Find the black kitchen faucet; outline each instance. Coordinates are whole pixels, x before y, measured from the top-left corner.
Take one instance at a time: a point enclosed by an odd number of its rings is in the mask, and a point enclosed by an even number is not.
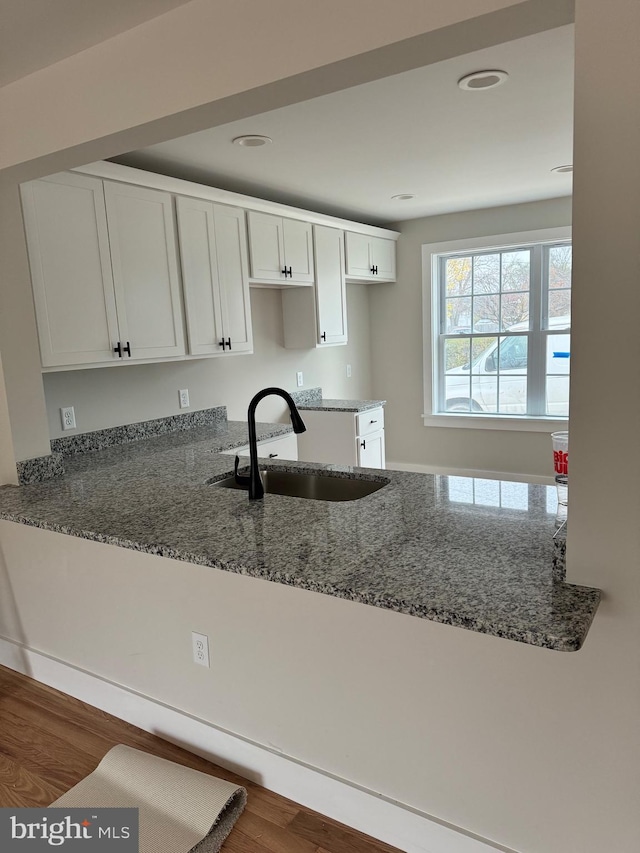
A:
[[[250,467],[249,476],[242,476],[238,475],[239,456],[235,456],[235,479],[238,484],[248,486],[249,500],[261,499],[265,493],[258,466],[258,460],[255,413],[258,403],[267,396],[274,395],[281,396],[288,404],[294,433],[299,434],[306,431],[306,427],[290,394],[285,390],[275,387],[268,387],[256,393],[249,404],[248,413],[248,424],[250,459]]]

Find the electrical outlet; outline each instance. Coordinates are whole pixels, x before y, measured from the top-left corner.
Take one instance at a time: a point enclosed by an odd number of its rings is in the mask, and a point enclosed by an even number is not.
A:
[[[351,378],[352,374],[352,369],[351,364],[347,364],[346,367],[346,376],[347,378]]]
[[[188,389],[183,389],[179,391],[180,408],[186,408],[190,406],[189,393]]]
[[[297,375],[297,387],[302,387],[303,385],[303,372],[298,370]]]
[[[195,663],[208,668],[210,667],[209,646],[208,636],[196,632],[192,632],[192,643],[193,659]]]
[[[75,407],[72,406],[68,407],[63,407],[60,409],[62,425],[62,429],[65,430],[76,429],[76,424],[74,408]]]

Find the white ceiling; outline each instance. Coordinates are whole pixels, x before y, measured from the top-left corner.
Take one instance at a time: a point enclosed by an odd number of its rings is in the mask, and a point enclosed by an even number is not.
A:
[[[81,51],[184,4],[190,0],[0,0],[0,87]]]
[[[118,162],[331,214],[380,224],[431,215],[570,195],[571,175],[552,174],[551,168],[572,162],[573,90],[573,25],[563,27],[190,135],[115,158]],[[491,68],[507,70],[509,80],[493,90],[470,92],[459,89],[456,81],[466,73]],[[270,135],[274,144],[258,148],[241,148],[230,141],[240,134]],[[415,193],[415,200],[391,201],[392,194]]]

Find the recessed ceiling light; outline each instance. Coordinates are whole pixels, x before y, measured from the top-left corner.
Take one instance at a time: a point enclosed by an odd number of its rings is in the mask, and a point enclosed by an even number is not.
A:
[[[573,173],[573,164],[568,164],[566,165],[560,166],[552,168],[551,171],[555,173],[562,173],[560,174],[569,173]]]
[[[232,139],[233,143],[244,147],[260,147],[269,144],[273,141],[270,137],[261,135],[243,135]]]
[[[410,200],[415,198],[415,194],[406,193],[404,194],[397,194],[392,196],[390,200],[394,200],[405,201]]]
[[[507,72],[500,70],[481,70],[467,75],[458,80],[458,85],[461,89],[471,91],[478,91],[493,88],[504,83],[509,76]]]

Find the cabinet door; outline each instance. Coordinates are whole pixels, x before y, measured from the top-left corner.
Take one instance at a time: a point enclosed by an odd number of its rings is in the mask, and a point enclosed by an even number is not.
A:
[[[284,264],[291,269],[290,282],[298,282],[313,283],[314,278],[312,228],[310,223],[288,219],[282,219],[282,228],[284,247]]]
[[[232,344],[228,354],[253,352],[252,323],[248,280],[247,243],[244,211],[238,208],[221,205],[214,205],[214,218],[218,276],[222,314],[223,338]]]
[[[251,277],[255,279],[284,282],[285,276],[283,271],[285,266],[284,255],[284,247],[282,231],[282,218],[249,210],[248,218],[250,261]]]
[[[252,351],[252,335],[244,212],[240,209],[197,199],[177,197],[177,210],[189,348],[191,354],[206,354],[225,355]]]
[[[350,277],[372,279],[370,251],[370,238],[366,235],[350,232],[346,232],[345,238],[346,248],[346,274]]]
[[[177,197],[177,216],[186,313],[189,354],[222,354],[223,327],[217,267],[217,257],[214,221],[214,205],[207,201],[183,197]]]
[[[316,283],[317,335],[318,345],[334,344],[347,342],[346,288],[344,274],[344,257],[343,232],[337,229],[323,226],[314,226]]]
[[[106,181],[104,186],[120,338],[124,342],[131,342],[131,358],[148,359],[184,355],[185,351],[180,289],[177,264],[176,241],[171,195],[162,191]]]
[[[385,469],[385,452],[384,429],[379,431],[357,439],[358,466],[363,467]]]
[[[119,340],[102,180],[78,174],[60,174],[26,184],[21,187],[27,242],[43,367],[112,362],[115,356],[113,348]]]
[[[396,281],[396,241],[377,237],[371,237],[370,240],[372,266],[376,267],[377,273],[372,277],[376,280],[381,280]]]

